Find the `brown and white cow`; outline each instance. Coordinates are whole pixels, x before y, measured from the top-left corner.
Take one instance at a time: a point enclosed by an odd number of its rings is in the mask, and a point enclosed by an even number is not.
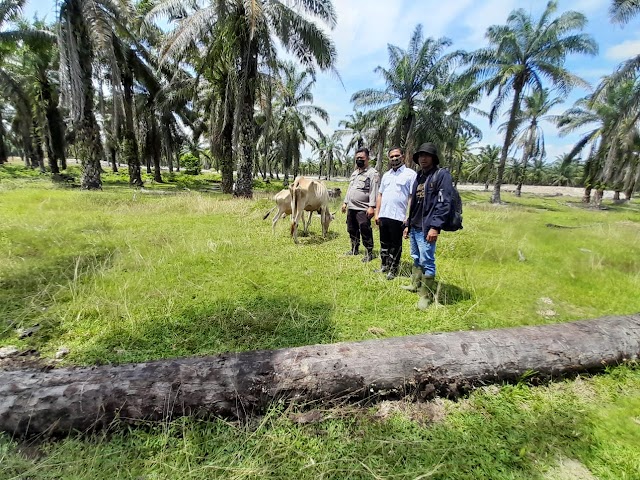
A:
[[[288,188],[280,191],[273,198],[277,204],[263,216],[263,220],[267,218],[276,208],[278,211],[274,217],[272,223],[272,230],[275,235],[275,227],[278,220],[292,213],[291,208],[291,193]],[[303,226],[305,233],[306,233],[311,221],[311,219],[313,212],[310,212],[308,220],[305,224],[303,217]]]
[[[333,217],[328,208],[329,198],[328,192],[326,187],[323,182],[304,177],[297,177],[294,182],[289,188],[291,195],[291,209],[292,213],[291,222],[291,234],[297,244],[297,229],[300,218],[304,215],[304,211],[317,212],[321,215],[322,231],[322,237],[325,238],[330,223]]]

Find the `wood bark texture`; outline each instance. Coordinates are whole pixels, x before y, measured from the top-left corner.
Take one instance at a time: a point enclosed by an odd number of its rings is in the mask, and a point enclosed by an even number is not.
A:
[[[607,366],[637,359],[640,354],[640,314],[560,324],[480,331],[465,331],[262,351],[224,354],[212,357],[161,360],[135,364],[81,368],[0,371],[0,429],[12,434],[29,435],[45,432],[63,434],[76,430],[84,431],[104,426],[113,421],[162,420],[183,415],[201,414],[240,418],[261,411],[272,401],[281,400],[300,403],[372,399],[410,395],[423,399],[439,396],[454,398],[480,385],[521,380],[523,376],[546,379],[599,370]]]

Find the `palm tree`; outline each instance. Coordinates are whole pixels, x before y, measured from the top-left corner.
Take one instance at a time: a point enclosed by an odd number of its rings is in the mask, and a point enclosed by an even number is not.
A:
[[[22,62],[33,82],[34,96],[39,100],[36,104],[36,108],[42,111],[44,119],[42,127],[47,150],[50,170],[54,174],[58,174],[60,169],[66,169],[65,138],[65,126],[59,107],[58,81],[56,77],[58,57],[54,33],[47,35],[29,36],[25,41],[26,47]],[[26,31],[32,29],[44,33],[48,31],[43,22],[37,20],[33,26],[26,24],[21,25],[21,30]]]
[[[481,149],[479,154],[475,156],[476,164],[475,166],[471,171],[469,175],[485,183],[485,191],[487,191],[500,156],[500,147],[496,145],[484,145]]]
[[[326,167],[325,179],[329,180],[334,172],[334,162],[344,157],[344,148],[341,142],[341,136],[340,132],[335,132],[331,135],[321,134],[318,140],[312,142],[314,150],[318,153],[319,161],[319,169],[318,178],[322,177],[322,171],[323,163]]]
[[[378,123],[389,129],[392,144],[404,146],[406,152],[407,164],[412,165],[412,154],[416,146],[415,134],[419,111],[429,111],[429,93],[447,80],[456,59],[460,56],[459,52],[445,54],[444,50],[452,44],[448,38],[435,39],[431,38],[424,39],[422,25],[417,25],[411,37],[407,51],[395,45],[388,45],[389,68],[377,67],[374,71],[382,76],[386,84],[385,90],[367,89],[356,92],[351,99],[356,107],[364,107],[373,109],[370,113]]]
[[[544,133],[539,123],[540,121],[556,119],[558,117],[546,115],[557,104],[562,103],[563,99],[559,97],[550,98],[550,91],[545,88],[539,90],[535,90],[523,99],[524,109],[520,110],[516,118],[516,129],[514,133],[514,140],[518,146],[522,151],[522,157],[520,174],[516,181],[517,184],[515,192],[515,196],[521,196],[521,189],[526,177],[526,172],[529,160],[533,158],[539,158],[543,159],[546,155],[544,137]],[[506,124],[501,127],[506,129]]]
[[[98,58],[107,64],[114,66],[118,64],[113,47],[117,34],[114,30],[122,24],[122,12],[118,9],[123,4],[105,0],[61,0],[59,7],[59,23],[58,40],[61,58],[60,65],[61,86],[65,103],[70,107],[76,140],[79,144],[78,152],[82,165],[81,187],[88,190],[101,189],[101,161],[104,155],[99,126],[96,120],[94,109],[94,90],[93,79],[94,65]],[[119,82],[119,75],[117,71],[111,76],[113,82]]]
[[[631,18],[640,13],[640,2],[637,0],[612,0],[612,4],[610,8],[610,14],[613,21],[622,25],[627,23]]]
[[[256,0],[252,2],[241,2],[230,0],[213,0],[206,8],[192,10],[173,0],[166,0],[159,3],[149,14],[149,19],[161,14],[173,15],[178,21],[178,25],[167,40],[163,56],[178,58],[191,46],[198,45],[218,27],[225,25],[233,34],[227,36],[228,48],[235,52],[239,74],[236,84],[235,129],[238,178],[234,195],[252,197],[253,162],[256,127],[254,117],[260,58],[268,59],[271,65],[275,64],[275,38],[306,67],[326,70],[334,67],[336,59],[335,47],[328,37],[309,17],[319,19],[332,28],[336,25],[336,15],[330,0],[310,0],[295,3],[296,8],[276,0]]]
[[[569,72],[563,65],[568,54],[577,53],[595,55],[598,50],[596,43],[589,35],[579,33],[584,27],[587,21],[585,16],[579,12],[569,11],[552,18],[557,9],[557,1],[550,1],[542,15],[537,21],[524,9],[515,10],[508,16],[506,25],[490,26],[486,34],[490,46],[475,51],[469,56],[470,66],[466,74],[478,79],[478,89],[489,94],[496,93],[489,116],[490,124],[494,123],[502,106],[510,95],[512,96],[504,141],[493,194],[491,200],[494,204],[500,202],[500,188],[509,151],[513,142],[522,98],[529,91],[542,90],[544,78],[558,89],[561,95],[566,95],[573,86],[589,86],[585,81]]]
[[[590,128],[579,140],[569,154],[572,158],[576,156],[586,147],[590,146],[584,169],[585,189],[584,202],[589,202],[592,186],[597,188],[596,204],[598,202],[606,185],[613,186],[620,184],[629,197],[640,177],[640,168],[638,164],[638,138],[640,134],[640,128],[636,119],[636,112],[632,110],[640,88],[640,81],[630,80],[604,88],[600,88],[591,96],[580,100],[557,120],[563,134],[585,128]],[[607,83],[610,79],[604,79],[602,83]],[[634,112],[631,116],[628,112]]]
[[[358,149],[364,146],[367,142],[366,135],[369,128],[369,122],[367,116],[361,111],[355,109],[353,114],[349,114],[346,119],[339,121],[338,126],[346,129],[340,132],[345,136],[351,136],[345,148],[345,154],[349,154],[352,149]]]
[[[14,107],[16,114],[13,122],[19,129],[26,158],[34,169],[37,165],[44,171],[43,157],[40,140],[42,138],[38,134],[40,127],[34,114],[33,95],[31,95],[24,79],[24,67],[21,59],[7,59],[17,52],[17,42],[49,42],[54,38],[50,32],[32,28],[21,18],[21,12],[26,0],[0,0],[0,96],[9,100]],[[4,132],[0,132],[0,163],[6,162],[6,148],[4,144]],[[34,138],[37,142],[34,147]]]
[[[462,135],[464,136],[457,137],[454,145],[450,152],[450,157],[452,162],[451,166],[453,171],[453,162],[455,162],[454,185],[456,187],[461,178],[462,167],[464,162],[472,158],[473,156],[472,150],[477,149],[477,141],[471,136]]]
[[[543,185],[547,184],[548,170],[547,164],[545,163],[543,158],[538,157],[533,158],[530,175],[534,185]]]
[[[568,154],[567,154],[557,156],[549,171],[549,179],[552,185],[561,186],[575,186],[579,180],[580,173],[580,162],[575,159]]]
[[[313,104],[313,95],[311,90],[315,83],[315,77],[311,71],[307,70],[299,72],[292,62],[285,62],[280,66],[281,80],[276,88],[277,132],[278,143],[281,147],[285,186],[288,182],[289,170],[293,163],[293,174],[294,178],[298,175],[301,144],[307,141],[307,129],[311,129],[319,136],[323,134],[313,117],[318,117],[328,123],[329,117],[325,110]]]
[[[455,152],[461,142],[476,140],[481,141],[482,133],[479,128],[463,116],[472,112],[484,117],[488,115],[472,105],[480,99],[480,93],[474,85],[473,79],[455,74],[450,74],[446,79],[425,95],[426,101],[423,109],[419,111],[416,128],[416,138],[427,138],[442,145],[441,153],[444,161],[453,171],[455,167]]]

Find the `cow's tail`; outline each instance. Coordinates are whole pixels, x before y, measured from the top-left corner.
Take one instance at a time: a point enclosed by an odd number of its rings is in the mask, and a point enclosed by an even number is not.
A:
[[[270,210],[263,216],[263,220],[267,219],[271,213],[272,213],[275,208],[277,208],[277,205]]]

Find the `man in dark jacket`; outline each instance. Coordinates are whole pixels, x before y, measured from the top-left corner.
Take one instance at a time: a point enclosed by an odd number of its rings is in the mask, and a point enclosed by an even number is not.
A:
[[[409,219],[404,232],[404,238],[410,238],[411,255],[414,260],[411,277],[412,285],[401,287],[410,291],[418,292],[419,298],[417,306],[420,310],[425,310],[434,300],[436,284],[435,280],[436,270],[435,257],[437,240],[451,206],[453,186],[451,176],[447,170],[437,168],[440,162],[437,147],[432,143],[423,143],[413,156],[413,160],[420,165],[421,169],[413,185],[411,198],[409,202]]]

